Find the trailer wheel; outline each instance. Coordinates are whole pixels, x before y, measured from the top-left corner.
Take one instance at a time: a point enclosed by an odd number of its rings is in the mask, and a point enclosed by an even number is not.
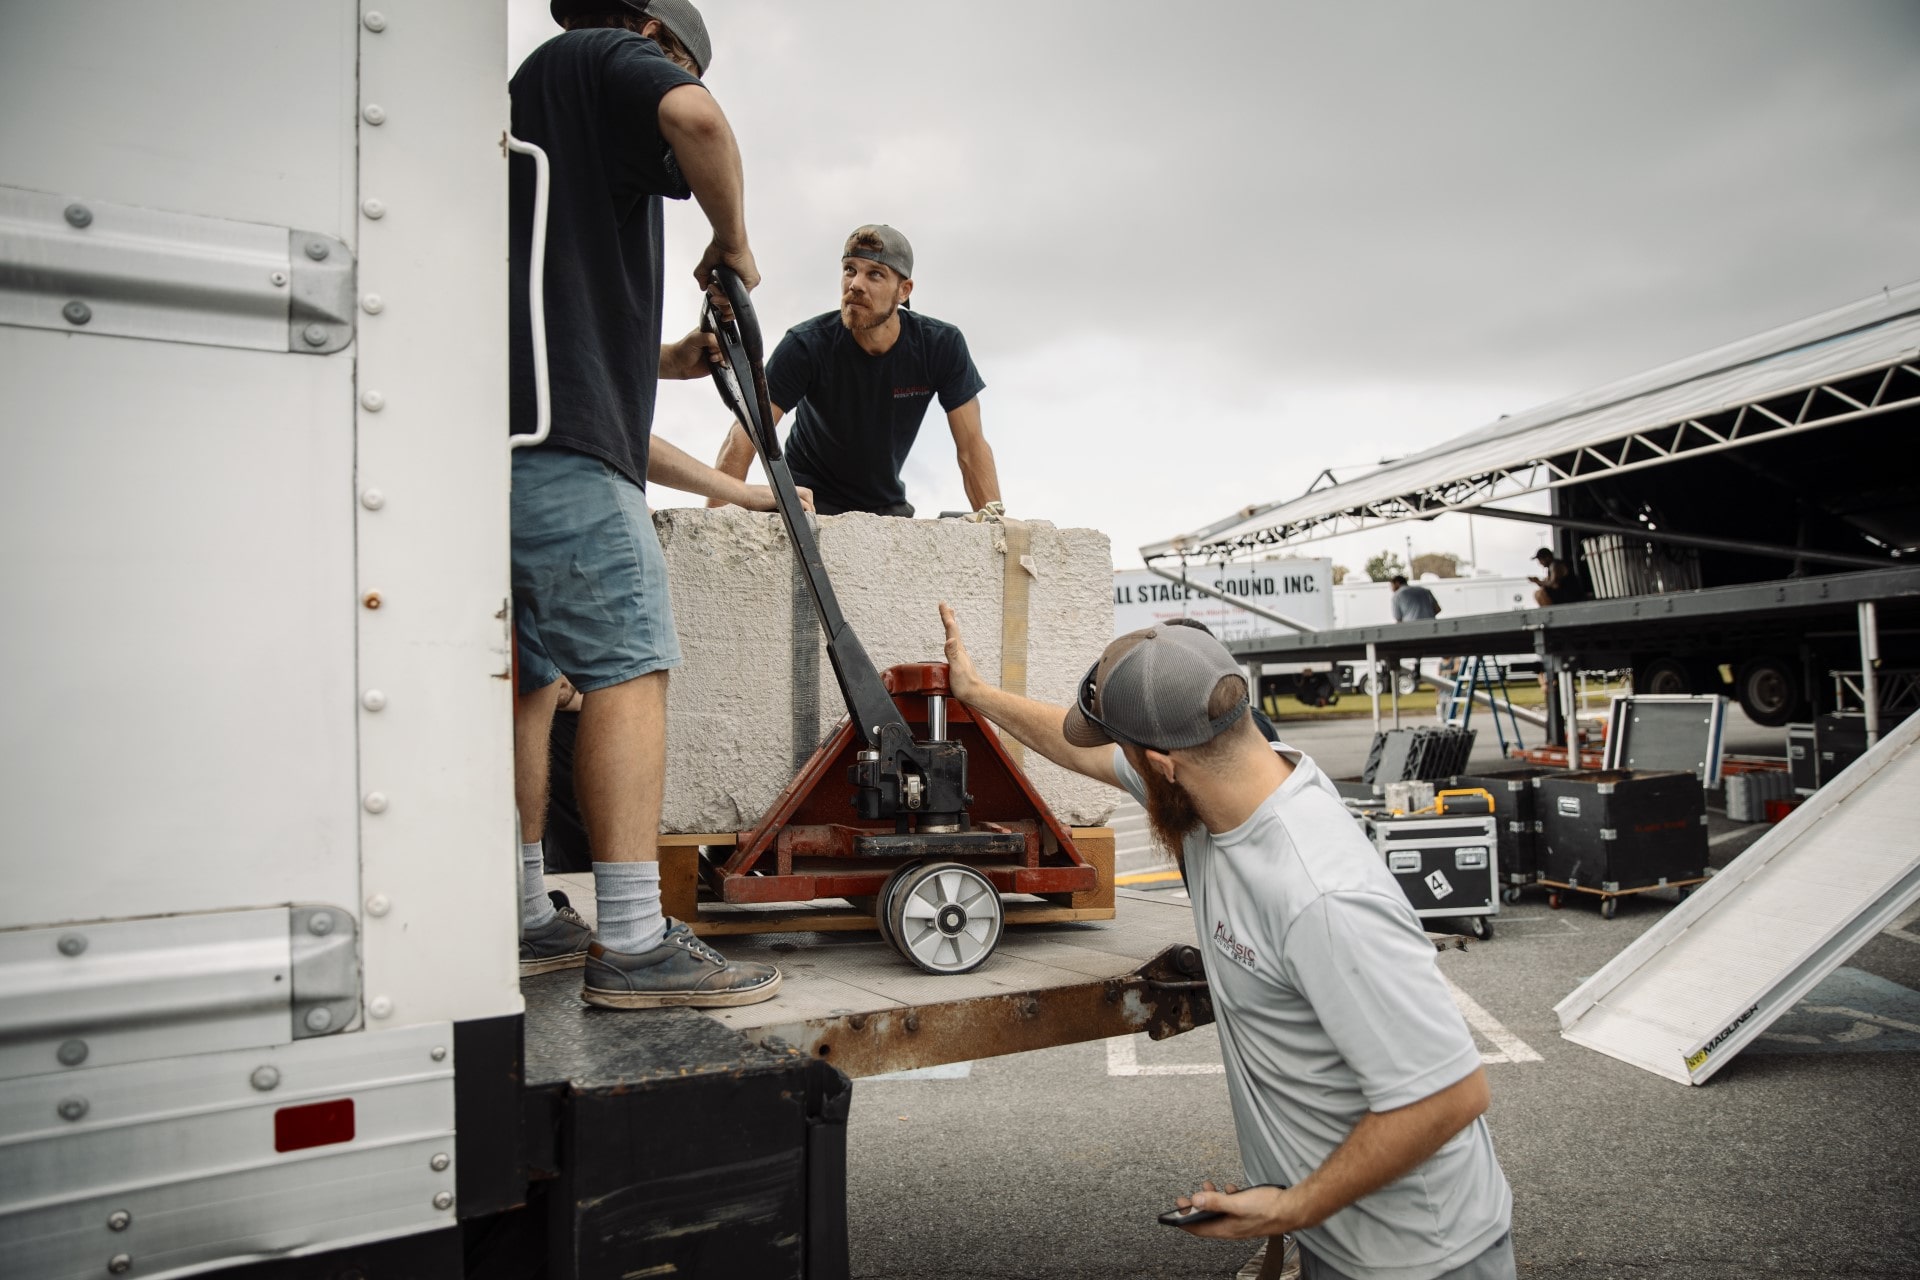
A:
[[[1338,700],[1338,693],[1333,681],[1327,673],[1309,672],[1297,676],[1293,695],[1303,705],[1317,708],[1326,706]]]
[[[1736,697],[1743,710],[1756,724],[1767,727],[1780,727],[1792,720],[1804,697],[1796,664],[1780,656],[1761,656],[1742,664],[1736,673],[1735,686]]]
[[[1600,905],[1600,914],[1603,920],[1611,920],[1616,917],[1618,906],[1618,899],[1614,897],[1604,897]]]
[[[1658,658],[1636,666],[1631,677],[1635,694],[1691,696],[1701,691],[1693,669],[1683,661],[1673,658]]]
[[[1490,920],[1486,917],[1469,917],[1467,922],[1470,934],[1476,939],[1485,941],[1493,936],[1493,930]]]
[[[938,862],[920,866],[901,878],[890,899],[889,924],[896,949],[915,965],[930,973],[955,974],[968,972],[982,964],[994,950],[1003,929],[1003,907],[997,891],[984,874],[962,863]]]

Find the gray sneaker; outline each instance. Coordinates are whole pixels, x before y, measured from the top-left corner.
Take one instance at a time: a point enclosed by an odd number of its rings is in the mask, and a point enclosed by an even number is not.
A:
[[[582,997],[590,1005],[619,1009],[687,1006],[700,1008],[750,1005],[771,998],[781,985],[781,973],[769,964],[728,960],[695,936],[686,924],[670,919],[662,942],[646,952],[631,954],[609,950],[596,940],[588,947]]]
[[[531,929],[523,928],[520,941],[519,972],[522,977],[568,968],[580,967],[585,961],[591,934],[583,919],[570,906],[557,907],[555,917],[544,925]]]

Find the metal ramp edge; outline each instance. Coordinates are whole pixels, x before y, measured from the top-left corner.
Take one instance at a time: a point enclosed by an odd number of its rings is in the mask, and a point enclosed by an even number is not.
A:
[[[1920,785],[1920,714],[1908,719],[1554,1007],[1565,1038],[1681,1083],[1702,1084],[1875,934],[1920,898],[1920,839],[1914,832],[1911,799]]]

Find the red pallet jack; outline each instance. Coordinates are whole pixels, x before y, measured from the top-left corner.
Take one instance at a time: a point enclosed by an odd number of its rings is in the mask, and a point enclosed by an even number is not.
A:
[[[701,327],[717,338],[726,365],[713,371],[718,391],[755,446],[812,597],[848,715],[726,859],[704,858],[700,874],[717,897],[729,904],[795,903],[840,896],[872,907],[878,931],[908,961],[931,973],[965,973],[981,965],[995,949],[1006,919],[1001,894],[1036,894],[1060,902],[1098,886],[1098,874],[1008,753],[995,730],[950,697],[945,663],[905,664],[879,674],[841,610],[774,430],[762,361],[761,335],[747,290],[734,272],[722,266],[715,275],[725,303],[708,296]]]

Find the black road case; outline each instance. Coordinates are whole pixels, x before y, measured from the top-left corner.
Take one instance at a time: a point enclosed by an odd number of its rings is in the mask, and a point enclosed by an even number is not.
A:
[[[1449,789],[1481,789],[1493,796],[1498,836],[1498,858],[1501,883],[1506,886],[1504,901],[1517,901],[1519,886],[1530,884],[1538,878],[1535,794],[1535,780],[1557,771],[1545,768],[1517,768],[1472,775],[1457,775],[1446,784]]]
[[[1693,773],[1616,770],[1552,774],[1536,780],[1535,799],[1540,826],[1538,852],[1542,880],[1552,884],[1614,893],[1704,877],[1709,856],[1703,787]]]
[[[1804,796],[1812,795],[1819,788],[1818,759],[1814,725],[1810,723],[1790,723],[1785,726],[1789,770],[1794,793]]]
[[[1840,712],[1820,715],[1815,719],[1813,732],[1816,755],[1816,787],[1825,786],[1867,751],[1868,746],[1864,713]]]
[[[1420,920],[1463,919],[1474,936],[1482,938],[1491,936],[1490,918],[1499,911],[1497,818],[1423,815],[1402,817],[1373,817],[1367,825],[1374,843]]]

